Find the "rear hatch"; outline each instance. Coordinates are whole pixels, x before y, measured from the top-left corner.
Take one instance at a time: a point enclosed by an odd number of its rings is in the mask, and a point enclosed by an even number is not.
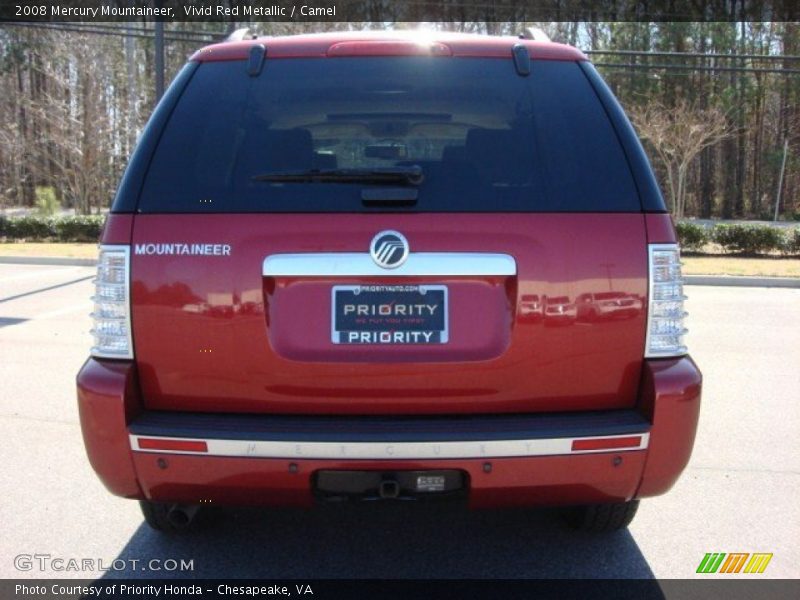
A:
[[[581,64],[567,61],[533,61],[530,76],[519,75],[510,59],[402,56],[268,59],[260,76],[249,76],[242,61],[206,62],[197,67],[163,131],[143,184],[133,228],[132,317],[135,352],[145,405],[154,410],[303,414],[401,414],[518,413],[626,408],[634,405],[644,347],[647,258],[644,217],[628,163],[615,132]],[[626,299],[625,310],[599,320],[589,305],[602,296]]]

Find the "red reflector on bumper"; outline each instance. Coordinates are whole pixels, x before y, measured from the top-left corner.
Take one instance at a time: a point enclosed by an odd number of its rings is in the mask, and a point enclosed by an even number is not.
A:
[[[588,451],[608,449],[637,447],[641,445],[642,436],[633,436],[627,437],[603,439],[582,439],[574,440],[571,447],[572,451]]]
[[[139,449],[146,450],[163,450],[174,451],[197,452],[207,452],[208,449],[206,441],[188,440],[181,440],[150,438],[138,438],[138,443]]]

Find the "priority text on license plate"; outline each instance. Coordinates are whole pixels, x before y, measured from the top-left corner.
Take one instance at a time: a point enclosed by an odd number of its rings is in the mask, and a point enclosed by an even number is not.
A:
[[[366,344],[389,345],[420,344],[442,344],[448,341],[447,287],[443,285],[341,285],[332,287],[332,314],[331,339],[334,344]]]

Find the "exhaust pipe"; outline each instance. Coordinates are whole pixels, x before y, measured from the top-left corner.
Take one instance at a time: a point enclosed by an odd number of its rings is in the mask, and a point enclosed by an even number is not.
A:
[[[184,505],[176,504],[171,507],[167,513],[167,517],[170,524],[177,529],[183,529],[189,526],[194,519],[200,507],[196,505]]]

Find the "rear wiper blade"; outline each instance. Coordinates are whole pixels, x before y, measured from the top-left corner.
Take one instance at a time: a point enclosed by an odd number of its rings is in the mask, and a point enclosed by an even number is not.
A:
[[[399,184],[418,185],[422,183],[424,177],[421,166],[416,165],[411,166],[363,169],[314,169],[303,171],[283,171],[260,174],[252,177],[253,181],[300,183],[358,183],[383,184],[395,185]]]

